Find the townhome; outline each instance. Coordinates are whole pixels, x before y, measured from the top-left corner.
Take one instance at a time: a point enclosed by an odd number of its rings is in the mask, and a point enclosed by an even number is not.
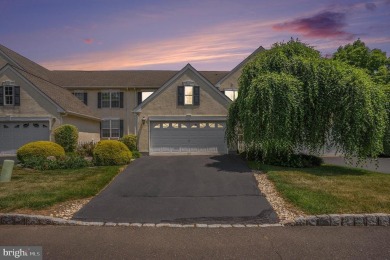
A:
[[[79,128],[80,134],[79,142],[98,141],[102,139],[117,139],[127,134],[136,134],[138,138],[138,150],[152,154],[221,154],[229,152],[224,138],[225,123],[229,105],[238,95],[238,79],[245,64],[257,53],[264,50],[261,46],[231,71],[198,71],[188,63],[181,71],[155,70],[93,71],[51,71],[0,44],[0,153],[11,153],[25,143],[36,140],[52,140],[53,129],[62,124],[72,124]]]

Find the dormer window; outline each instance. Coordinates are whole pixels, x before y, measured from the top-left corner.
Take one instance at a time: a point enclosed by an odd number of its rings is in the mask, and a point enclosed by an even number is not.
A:
[[[5,81],[0,88],[0,106],[20,106],[20,88],[19,86],[15,86],[15,83],[10,81]]]

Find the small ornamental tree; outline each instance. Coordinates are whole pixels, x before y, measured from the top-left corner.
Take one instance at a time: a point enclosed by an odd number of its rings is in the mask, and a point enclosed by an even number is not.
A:
[[[78,129],[74,126],[69,124],[65,124],[60,126],[54,130],[54,136],[55,142],[63,147],[66,153],[70,153],[75,152],[76,148],[77,148],[78,138]]]
[[[228,117],[226,135],[228,143],[232,145],[236,144],[238,133],[242,133],[246,152],[257,153],[261,159],[265,161],[278,157],[288,157],[304,149],[312,153],[320,153],[325,146],[332,146],[344,154],[346,158],[355,157],[362,159],[369,157],[375,157],[383,151],[383,138],[387,120],[384,104],[384,95],[382,91],[363,70],[355,68],[342,62],[321,58],[319,52],[298,41],[292,40],[287,43],[276,44],[269,50],[260,53],[250,62],[245,66],[239,81],[240,86],[238,98],[230,107]]]

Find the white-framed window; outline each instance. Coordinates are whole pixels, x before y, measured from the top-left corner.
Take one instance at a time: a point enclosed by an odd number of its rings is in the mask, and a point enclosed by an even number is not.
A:
[[[178,97],[177,104],[180,106],[199,106],[200,104],[200,88],[201,87],[197,86],[183,85],[185,86],[178,86],[178,92],[177,99]]]
[[[153,91],[141,91],[143,92],[138,92],[137,103],[137,105],[141,104],[145,100],[151,95],[155,92]]]
[[[101,121],[101,137],[104,138],[110,138],[117,139],[120,137],[121,127],[121,120],[119,119],[106,119]]]
[[[14,86],[10,86],[6,85],[5,87],[4,85],[4,105],[14,105]]]
[[[108,92],[101,92],[101,107],[104,108],[117,108],[121,107],[121,92],[117,91],[112,91]]]
[[[141,96],[142,96],[141,102],[142,100],[142,102],[155,92],[151,91],[144,91],[146,92],[142,92]]]
[[[20,106],[20,86],[16,86],[14,81],[10,81],[8,80],[1,83],[0,88],[0,106]]]
[[[233,101],[235,101],[237,99],[238,95],[238,90],[236,89],[229,89],[231,90],[226,90],[224,91],[225,95],[231,99]]]
[[[193,86],[184,86],[184,105],[193,105]]]
[[[73,91],[72,94],[76,97],[86,105],[87,105],[88,101],[87,100],[87,92],[83,91]]]

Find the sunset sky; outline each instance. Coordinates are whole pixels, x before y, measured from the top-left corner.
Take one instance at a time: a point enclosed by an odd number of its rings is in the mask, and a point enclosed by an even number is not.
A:
[[[366,1],[332,1],[294,0],[290,1],[268,0],[236,0],[232,1],[212,0],[181,1],[171,0],[63,0],[0,0],[0,43],[50,69],[95,70],[156,69],[180,70],[185,64],[190,63],[198,70],[230,70],[258,47],[270,48],[273,43],[287,41],[292,37],[297,38],[321,51],[323,55],[331,54],[341,45],[350,43],[359,38],[371,48],[380,48],[390,54],[390,0]]]

